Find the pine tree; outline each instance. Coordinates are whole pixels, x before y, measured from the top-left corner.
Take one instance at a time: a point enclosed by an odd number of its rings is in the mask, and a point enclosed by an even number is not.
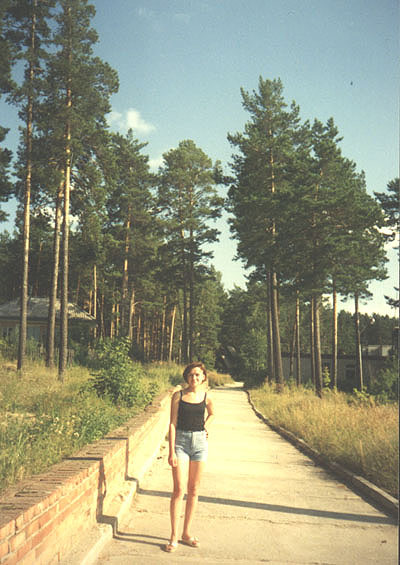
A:
[[[389,228],[390,231],[387,237],[388,241],[393,241],[400,232],[400,178],[395,178],[388,183],[386,193],[374,192],[374,194],[382,206],[385,216],[385,227]],[[389,296],[385,296],[387,303],[394,308],[398,308],[398,314],[400,319],[400,298],[395,299]],[[400,278],[400,244],[398,248],[399,256],[399,280]],[[399,289],[395,288],[395,289],[399,295]]]
[[[97,34],[89,25],[95,13],[94,7],[85,0],[59,0],[58,4],[59,10],[56,15],[56,29],[53,41],[54,52],[50,58],[46,76],[48,115],[53,121],[47,123],[47,131],[52,133],[53,145],[56,153],[54,157],[63,176],[62,262],[61,317],[59,371],[59,379],[63,379],[67,361],[68,329],[69,232],[69,222],[71,183],[74,179],[73,161],[78,160],[82,154],[92,151],[105,127],[105,116],[110,110],[109,97],[118,87],[117,75],[108,65],[93,55],[93,46],[97,40]]]
[[[141,150],[147,145],[134,138],[131,129],[126,136],[111,134],[109,150],[114,163],[107,178],[108,188],[108,193],[106,205],[108,212],[108,230],[114,241],[115,251],[115,259],[121,263],[115,266],[120,274],[120,323],[119,332],[123,335],[133,337],[133,328],[134,306],[137,300],[137,293],[139,289],[141,277],[146,276],[146,272],[151,270],[150,264],[157,245],[155,235],[155,220],[152,213],[153,199],[150,190],[153,180],[149,170],[148,157]]]
[[[5,93],[9,92],[12,88],[11,73],[11,47],[10,43],[5,36],[5,13],[10,2],[4,2],[0,4],[0,96]],[[12,153],[9,149],[0,146],[0,204],[7,201],[12,191],[12,187],[9,176]],[[9,130],[0,126],[0,145],[4,141]],[[0,208],[0,222],[5,221],[8,215]]]
[[[27,329],[28,284],[30,233],[30,214],[32,179],[34,163],[33,157],[34,113],[41,95],[40,74],[43,68],[43,60],[47,57],[44,48],[49,38],[49,27],[48,23],[51,8],[55,3],[50,0],[45,3],[34,0],[15,0],[9,3],[5,16],[6,38],[13,43],[13,61],[23,60],[25,64],[23,83],[13,86],[8,99],[20,108],[19,115],[25,126],[21,143],[20,156],[21,162],[18,168],[23,169],[24,188],[23,193],[23,203],[22,274],[20,316],[18,362],[18,369],[22,370],[25,358]]]
[[[181,141],[178,147],[164,154],[164,164],[161,168],[158,186],[159,205],[162,211],[161,217],[165,220],[165,236],[170,253],[176,257],[177,275],[183,296],[183,333],[182,340],[183,358],[185,362],[193,359],[195,348],[194,324],[195,320],[195,284],[196,272],[203,269],[207,259],[211,257],[211,252],[205,252],[203,245],[217,240],[218,231],[208,225],[210,221],[220,217],[223,200],[218,196],[215,186],[216,171],[219,165],[214,166],[208,156],[190,140]]]
[[[229,191],[229,199],[230,209],[234,216],[231,227],[238,240],[238,254],[246,263],[246,267],[255,267],[267,277],[270,300],[270,315],[272,330],[272,342],[274,377],[279,387],[283,382],[283,375],[280,340],[278,300],[278,272],[280,263],[279,248],[276,243],[282,228],[276,204],[289,182],[288,172],[294,160],[298,142],[296,138],[299,128],[299,110],[294,101],[288,110],[283,97],[283,87],[280,80],[265,80],[260,76],[258,90],[250,94],[242,89],[243,107],[249,112],[251,117],[242,134],[228,135],[229,142],[241,152],[233,156],[233,168],[236,178]]]

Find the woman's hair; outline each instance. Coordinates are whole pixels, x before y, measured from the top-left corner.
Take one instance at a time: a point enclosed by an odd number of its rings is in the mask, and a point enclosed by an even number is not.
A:
[[[207,381],[207,372],[205,367],[203,363],[201,362],[194,362],[190,364],[184,369],[183,376],[184,380],[188,383],[188,376],[192,369],[196,368],[200,368],[202,371],[205,377],[204,382]]]

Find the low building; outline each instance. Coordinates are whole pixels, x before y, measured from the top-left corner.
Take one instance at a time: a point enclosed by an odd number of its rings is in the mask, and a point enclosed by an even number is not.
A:
[[[362,359],[364,384],[368,387],[372,385],[377,378],[380,372],[387,364],[390,357],[393,353],[393,348],[389,345],[371,345],[362,347]],[[337,363],[338,389],[350,392],[358,386],[356,375],[356,360],[354,355],[338,355]],[[309,354],[302,353],[301,358],[301,373],[303,382],[311,381],[312,377],[311,359]],[[322,369],[327,371],[331,376],[332,372],[332,355],[328,354],[322,354],[321,358],[322,362]],[[290,355],[284,352],[282,355],[284,375],[289,374],[290,360]],[[293,360],[293,374],[296,375],[296,357]]]
[[[27,312],[27,339],[32,338],[41,343],[45,343],[47,334],[47,326],[49,302],[48,298],[32,297],[28,299]],[[20,298],[10,302],[0,305],[0,338],[7,339],[11,341],[16,337],[19,326],[20,314]],[[71,328],[79,331],[85,328],[96,326],[96,319],[74,303],[68,303],[68,318]],[[56,330],[60,328],[60,299],[56,300]]]

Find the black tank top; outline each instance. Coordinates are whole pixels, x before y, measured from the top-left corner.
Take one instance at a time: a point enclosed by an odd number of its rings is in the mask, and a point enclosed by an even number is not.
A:
[[[178,411],[177,429],[187,431],[204,431],[204,418],[206,406],[206,398],[207,394],[206,392],[202,402],[198,403],[191,403],[183,401],[182,398],[183,391],[180,391],[180,399]]]

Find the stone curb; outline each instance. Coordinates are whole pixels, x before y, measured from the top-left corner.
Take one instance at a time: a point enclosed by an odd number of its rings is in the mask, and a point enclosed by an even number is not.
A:
[[[331,461],[325,456],[309,446],[306,442],[298,438],[291,432],[273,423],[256,408],[251,398],[250,392],[246,390],[249,403],[257,416],[273,430],[289,441],[296,447],[314,460],[319,464],[330,471],[356,492],[368,499],[368,501],[376,504],[382,511],[395,518],[399,519],[399,501],[395,498],[364,478],[349,471],[337,463]]]

